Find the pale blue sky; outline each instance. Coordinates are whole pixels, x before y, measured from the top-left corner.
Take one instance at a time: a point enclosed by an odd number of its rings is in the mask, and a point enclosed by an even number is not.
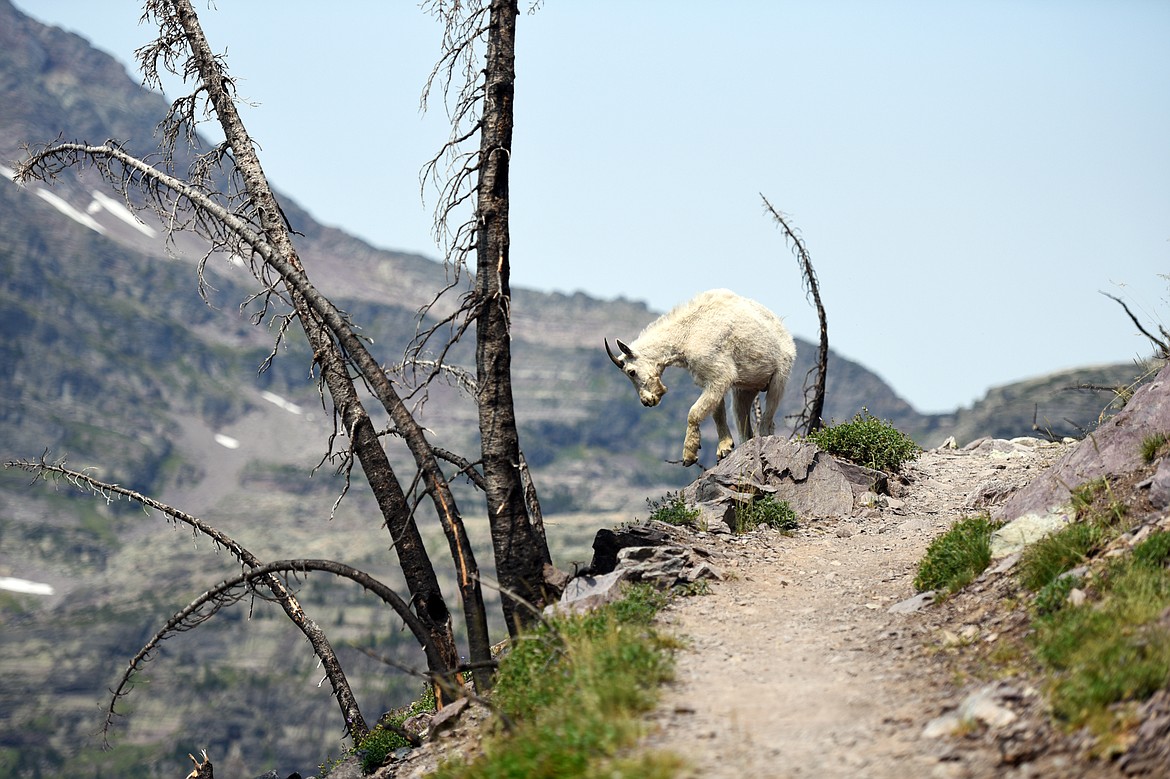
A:
[[[1097,291],[1121,295],[1150,319],[1169,324],[1170,198],[1170,4],[1161,0],[862,1],[634,2],[549,0],[519,21],[513,177],[513,282],[516,286],[643,300],[662,311],[704,289],[726,286],[763,302],[785,317],[796,335],[816,339],[816,316],[804,298],[797,266],[760,204],[761,191],[801,229],[821,280],[833,348],[878,372],[920,411],[948,410],[972,402],[991,386],[1076,365],[1128,360],[1149,350],[1120,308]],[[214,49],[226,51],[243,96],[259,104],[244,114],[272,181],[317,217],[381,246],[437,256],[430,232],[433,192],[420,202],[418,172],[447,137],[446,116],[439,103],[420,117],[418,95],[439,49],[440,28],[411,2],[221,1],[213,9],[201,0],[197,5]],[[122,0],[16,0],[32,16],[77,32],[127,63],[152,32],[137,25],[139,4]]]

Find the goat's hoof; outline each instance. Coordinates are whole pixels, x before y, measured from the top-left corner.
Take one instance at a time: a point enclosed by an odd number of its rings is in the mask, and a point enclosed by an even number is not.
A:
[[[692,465],[697,462],[697,454],[692,454],[684,453],[682,460],[683,467],[688,467]]]

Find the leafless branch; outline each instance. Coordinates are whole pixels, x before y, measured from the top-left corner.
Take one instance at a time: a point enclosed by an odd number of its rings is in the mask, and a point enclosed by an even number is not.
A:
[[[262,287],[241,304],[242,309],[259,300],[260,308],[251,316],[254,324],[267,318],[277,300],[284,309],[292,306],[279,287],[282,278],[266,260],[273,252],[250,210],[230,198],[203,185],[182,180],[127,152],[119,142],[110,140],[101,145],[58,141],[26,149],[29,157],[17,165],[15,179],[23,183],[32,180],[51,181],[67,168],[93,167],[124,199],[130,200],[131,190],[144,197],[144,205],[134,207],[150,209],[168,230],[168,244],[173,244],[175,233],[189,231],[209,242],[210,248],[199,261],[197,272],[199,294],[207,301],[206,262],[217,253],[248,260],[249,270]],[[287,318],[278,329],[274,352],[287,329]]]
[[[419,172],[420,194],[424,199],[429,184],[437,191],[432,231],[454,280],[451,285],[457,284],[476,245],[477,182],[481,168],[480,148],[467,148],[482,129],[481,118],[485,89],[485,80],[480,51],[484,47],[490,23],[491,3],[484,0],[426,0],[421,7],[443,25],[440,57],[426,80],[420,99],[420,110],[427,111],[435,89],[441,91],[451,128],[449,139]],[[452,333],[451,343],[461,337],[467,328],[463,327]],[[416,352],[430,335],[426,333],[417,343]],[[435,305],[433,301],[421,310],[424,315]],[[461,306],[461,315],[470,313]]]
[[[56,477],[110,501],[119,496],[160,512],[170,521],[189,525],[195,533],[207,536],[219,547],[226,549],[242,564],[256,570],[262,565],[259,559],[235,540],[199,519],[159,501],[127,488],[101,481],[83,472],[67,468],[64,460],[49,463],[45,452],[39,461],[10,461],[5,463],[6,468],[18,468],[29,472],[40,478]],[[277,576],[267,576],[264,582],[285,612],[307,638],[321,660],[339,705],[346,716],[347,727],[353,735],[365,734],[367,728],[345,675],[325,634],[316,623],[308,618],[294,595]],[[109,727],[112,721],[114,704],[120,695],[116,693],[111,703],[105,729]]]
[[[783,214],[773,207],[766,197],[761,193],[764,206],[784,232],[786,241],[790,245],[800,264],[807,296],[814,303],[818,316],[820,329],[818,355],[813,367],[806,376],[804,390],[806,404],[796,425],[797,432],[811,433],[822,427],[826,386],[828,351],[827,318],[820,296],[819,284],[811,262],[811,258],[798,231],[792,228]],[[810,388],[809,376],[816,375]]]
[[[1124,310],[1138,330],[1152,343],[1161,359],[1170,359],[1170,334],[1165,327],[1159,326],[1161,338],[1150,333],[1121,298],[1101,291],[1102,294],[1118,303]]]
[[[486,484],[481,473],[477,468],[478,463],[472,463],[465,458],[455,453],[436,447],[435,452],[436,456],[459,467],[458,473],[465,476],[472,481],[475,486],[482,491],[486,491]]]
[[[405,602],[391,588],[362,571],[334,561],[312,559],[281,560],[254,567],[209,589],[171,617],[166,623],[131,660],[111,694],[103,733],[107,732],[116,715],[115,709],[117,702],[128,693],[127,687],[132,677],[150,658],[161,642],[176,634],[190,630],[204,623],[222,608],[234,604],[250,593],[264,600],[270,599],[254,589],[257,581],[279,580],[278,574],[292,574],[322,571],[352,580],[376,595],[394,609],[429,655],[435,651],[428,640],[427,631]],[[281,586],[287,592],[287,583]]]

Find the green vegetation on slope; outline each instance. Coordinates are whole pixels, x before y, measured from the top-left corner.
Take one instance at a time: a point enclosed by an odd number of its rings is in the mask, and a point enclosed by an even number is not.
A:
[[[667,601],[669,596],[643,584],[631,588],[623,600],[587,615],[555,617],[517,642],[502,661],[493,702],[515,724],[511,732],[496,732],[485,741],[483,756],[470,763],[451,763],[437,773],[438,779],[505,779],[563,779],[632,776],[663,779],[675,775],[680,767],[676,758],[663,754],[623,755],[623,750],[634,744],[643,731],[642,714],[654,707],[659,685],[672,674],[671,641],[650,627],[654,615]]]
[[[1026,548],[1015,571],[1020,585],[1031,594],[1027,638],[1017,644],[1037,663],[1054,716],[1069,728],[1089,727],[1099,738],[1097,753],[1106,754],[1124,744],[1123,733],[1133,724],[1128,718],[1137,704],[1170,683],[1170,583],[1170,532],[1155,530],[1130,549],[1117,539],[1137,526],[1132,513],[1140,492],[1099,478],[1072,491],[1075,520]],[[937,589],[953,593],[970,583],[989,563],[991,534],[997,527],[985,517],[963,518],[928,547],[914,584],[920,589]],[[1002,644],[987,657],[994,664],[1016,661]],[[1125,483],[1140,481],[1135,475]]]

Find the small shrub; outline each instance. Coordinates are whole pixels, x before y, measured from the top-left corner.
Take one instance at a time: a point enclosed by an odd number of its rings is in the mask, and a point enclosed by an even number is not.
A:
[[[647,506],[650,512],[650,520],[658,521],[677,526],[693,526],[698,519],[701,512],[696,508],[688,507],[680,492],[671,493],[667,492],[663,498],[656,500],[646,499]]]
[[[1142,441],[1140,451],[1143,461],[1148,464],[1153,462],[1162,452],[1170,440],[1165,433],[1159,432],[1145,437]]]
[[[379,723],[355,748],[354,752],[359,756],[361,769],[364,774],[370,774],[383,765],[391,754],[401,748],[411,746],[407,740],[397,733]],[[393,711],[386,719],[395,726],[401,727],[407,719],[424,712],[434,712],[436,708],[433,686],[427,685],[419,699],[406,706]]]
[[[735,508],[735,533],[742,534],[763,526],[785,531],[796,530],[799,526],[799,521],[794,511],[786,501],[778,500],[769,494],[749,501],[737,502]]]
[[[355,752],[360,758],[360,767],[363,774],[371,774],[385,763],[389,756],[402,747],[409,746],[409,742],[393,731],[377,725],[361,742]]]
[[[991,560],[990,545],[991,534],[1001,525],[994,522],[986,515],[961,518],[947,531],[932,542],[919,565],[914,585],[918,591],[935,590],[948,593],[956,592],[969,583],[987,567]]]
[[[825,427],[810,434],[809,438],[822,449],[834,455],[858,464],[888,473],[898,472],[904,464],[917,458],[922,449],[911,439],[888,422],[871,416],[865,408],[852,421]]]

